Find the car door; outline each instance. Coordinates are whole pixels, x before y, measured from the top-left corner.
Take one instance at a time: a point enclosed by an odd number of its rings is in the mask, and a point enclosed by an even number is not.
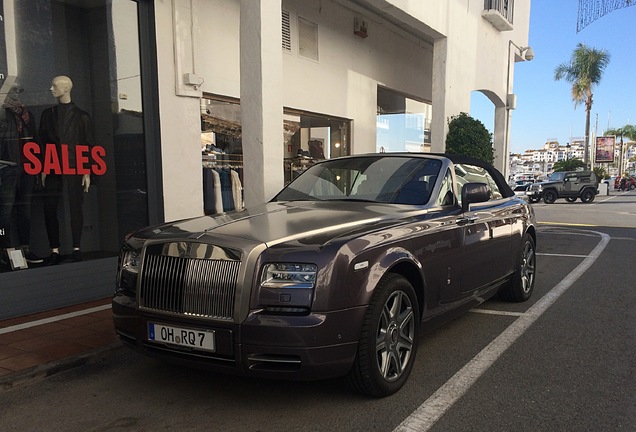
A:
[[[562,195],[565,196],[574,196],[578,195],[579,189],[579,178],[576,172],[567,173],[564,179],[564,185]]]
[[[458,224],[463,228],[463,238],[461,291],[464,295],[468,295],[482,288],[486,288],[505,277],[509,273],[512,250],[511,242],[512,238],[512,225],[514,221],[513,215],[515,203],[505,198],[494,180],[485,168],[477,166],[468,166],[463,163],[458,174],[460,183],[475,182],[486,183],[491,192],[491,198],[488,202],[475,204],[458,218]]]
[[[447,170],[440,182],[440,186],[431,198],[435,205],[427,216],[429,227],[428,233],[420,238],[424,241],[419,249],[419,258],[422,262],[427,284],[430,288],[427,294],[427,304],[430,314],[442,313],[456,301],[462,298],[461,289],[461,278],[463,263],[463,250],[464,228],[458,225],[457,221],[461,213],[456,198],[457,192],[451,171]]]

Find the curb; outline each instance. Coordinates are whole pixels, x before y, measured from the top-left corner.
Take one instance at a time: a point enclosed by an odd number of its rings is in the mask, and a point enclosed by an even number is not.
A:
[[[81,366],[98,363],[124,350],[124,346],[121,342],[117,342],[110,345],[93,349],[78,355],[37,366],[10,374],[4,377],[0,377],[0,391],[6,391],[26,385],[46,378]]]

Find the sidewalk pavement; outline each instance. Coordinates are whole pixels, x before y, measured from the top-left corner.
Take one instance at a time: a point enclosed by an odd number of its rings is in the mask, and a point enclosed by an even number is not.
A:
[[[0,321],[0,390],[6,390],[35,379],[46,377],[80,365],[98,361],[114,350],[123,346],[116,336],[113,325],[110,298],[17,318]]]

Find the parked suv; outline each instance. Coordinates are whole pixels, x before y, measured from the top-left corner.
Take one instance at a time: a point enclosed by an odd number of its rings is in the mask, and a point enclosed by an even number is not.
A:
[[[594,171],[568,171],[566,172],[554,172],[548,176],[548,181],[541,182],[533,184],[527,194],[530,202],[538,202],[542,197],[546,204],[553,204],[557,198],[564,198],[569,202],[574,202],[579,197],[583,203],[587,203],[592,202],[598,192],[598,181]]]

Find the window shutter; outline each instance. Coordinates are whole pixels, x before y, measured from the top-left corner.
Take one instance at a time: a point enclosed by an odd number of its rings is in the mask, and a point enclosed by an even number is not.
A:
[[[300,17],[298,18],[299,30],[299,55],[306,58],[318,61],[318,29],[317,24]]]
[[[284,51],[291,52],[291,37],[290,20],[290,16],[288,11],[282,10],[282,47]]]

